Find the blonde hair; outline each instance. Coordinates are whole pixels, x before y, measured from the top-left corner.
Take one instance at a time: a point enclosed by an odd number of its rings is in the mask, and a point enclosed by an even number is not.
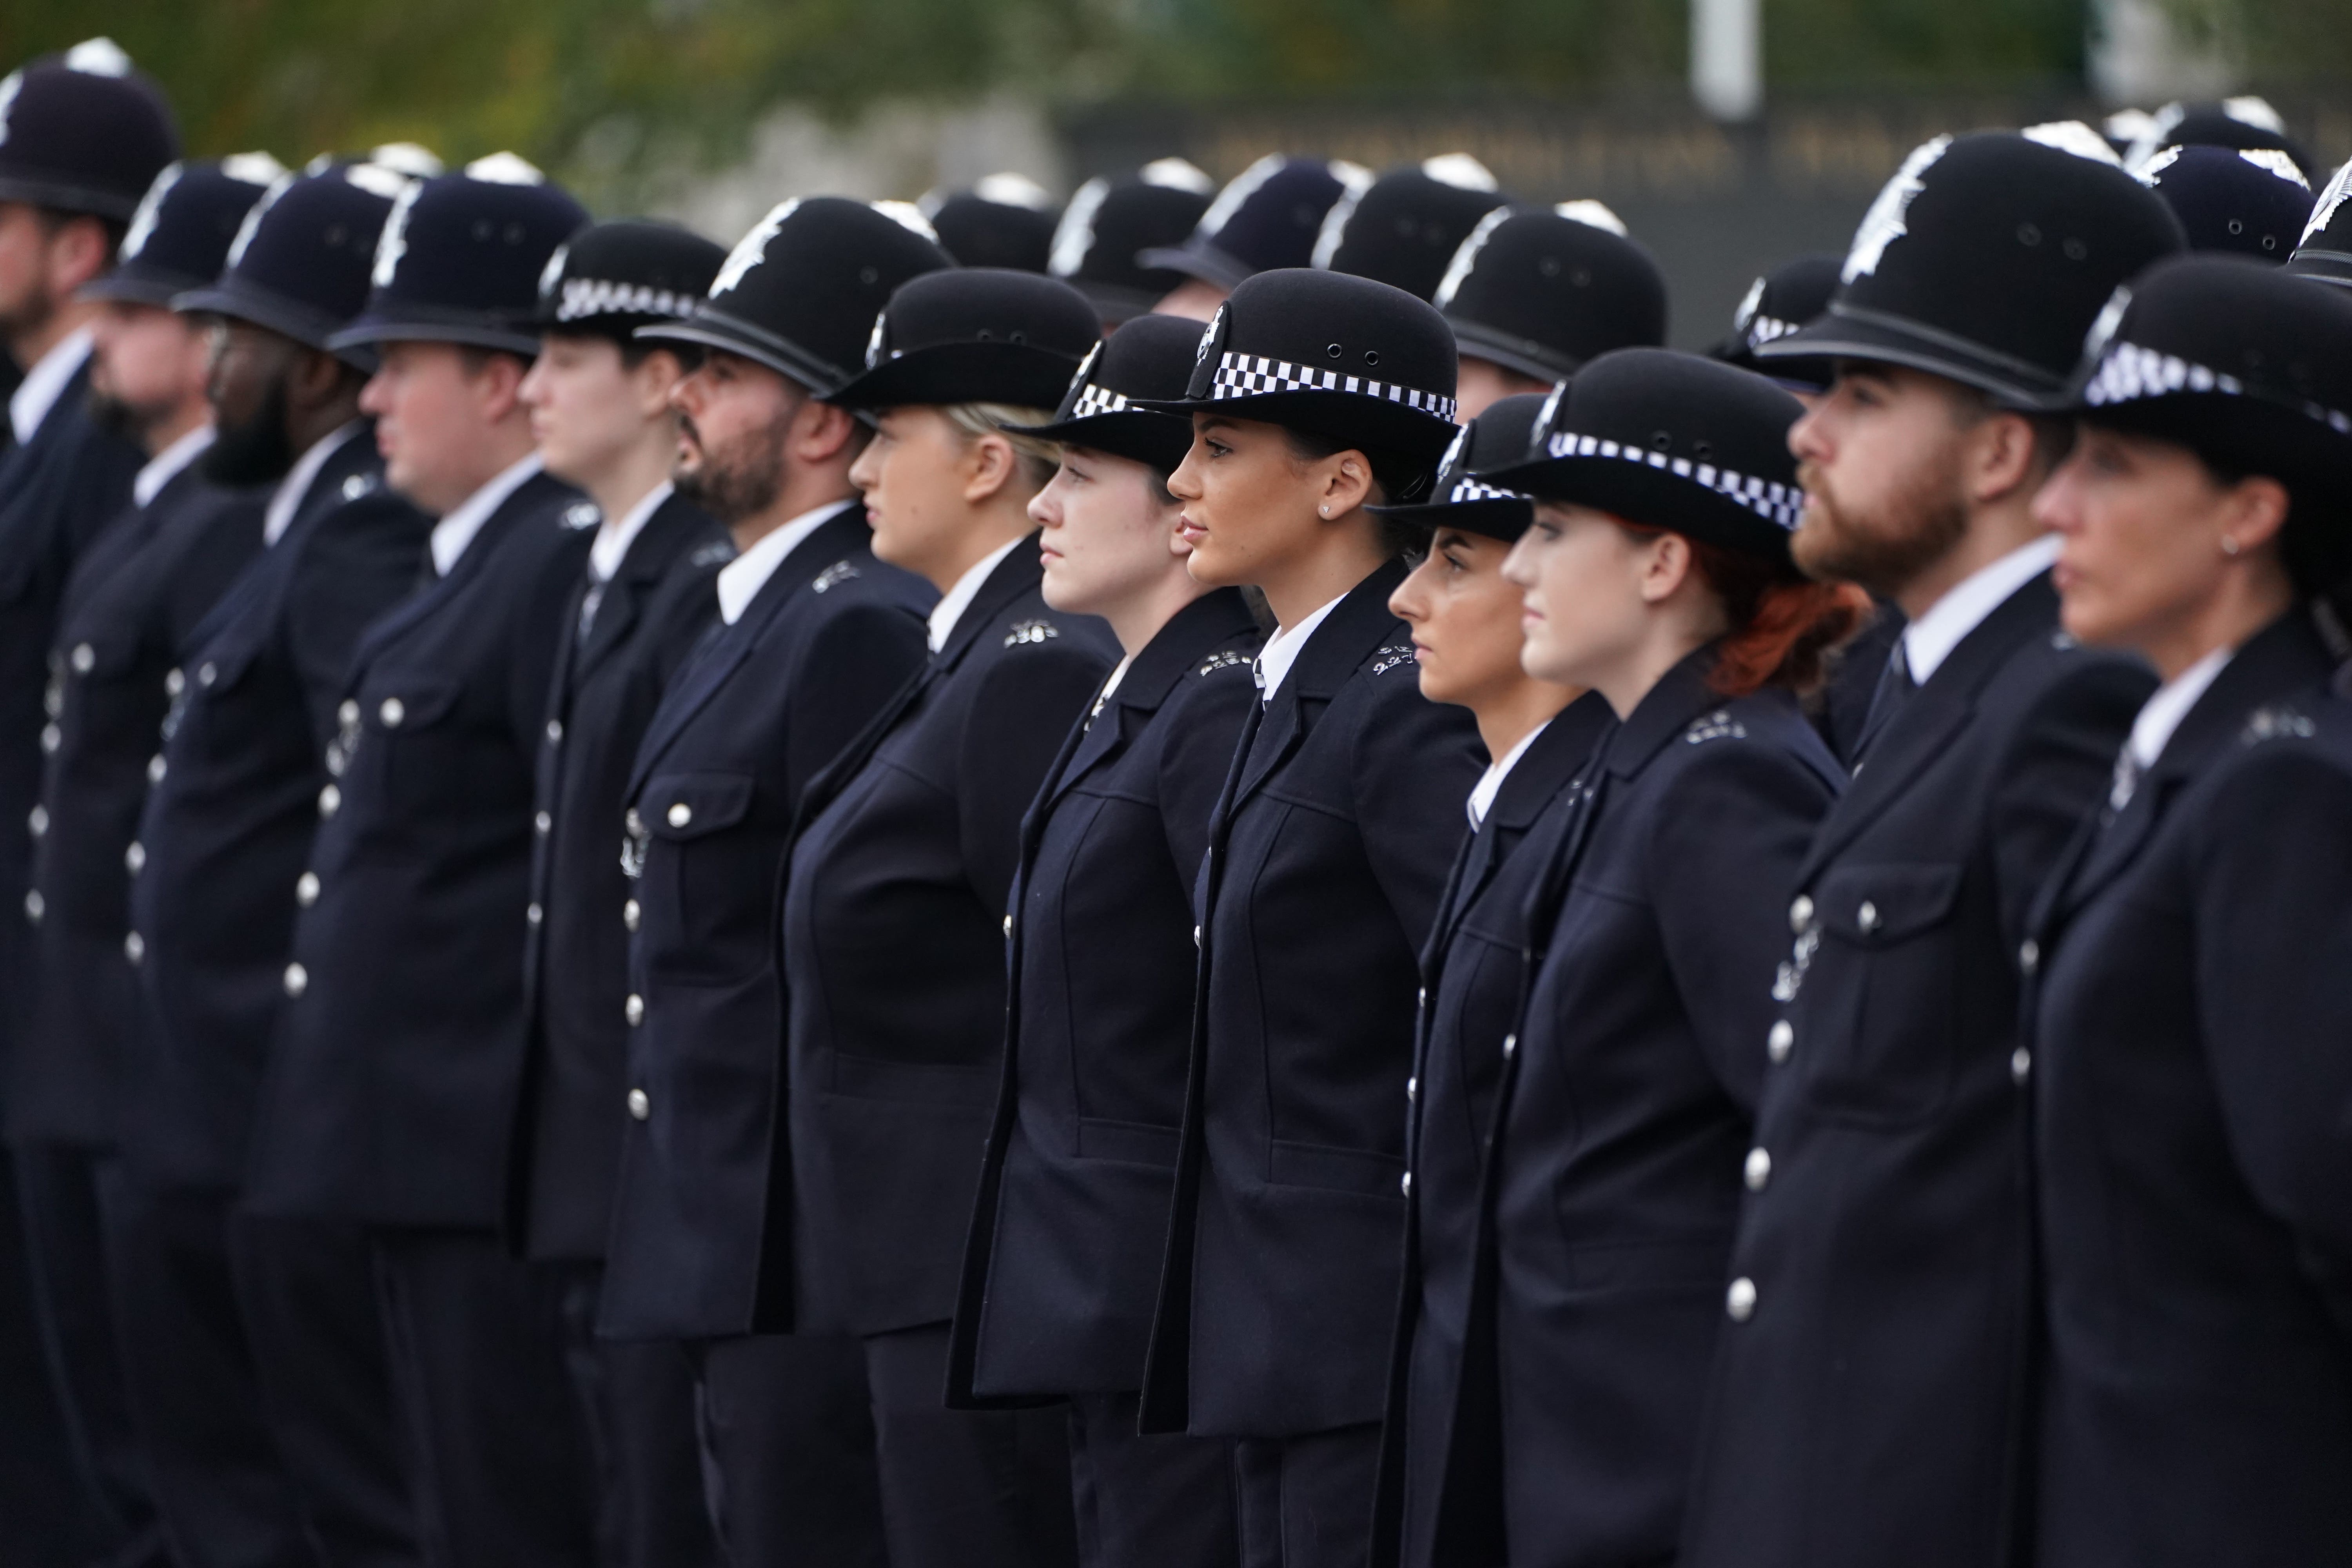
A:
[[[971,438],[996,436],[1006,441],[1023,462],[1030,495],[1044,488],[1060,466],[1060,450],[1056,444],[1017,432],[1005,426],[1045,425],[1053,420],[1052,411],[987,402],[940,405],[940,411],[950,423]]]

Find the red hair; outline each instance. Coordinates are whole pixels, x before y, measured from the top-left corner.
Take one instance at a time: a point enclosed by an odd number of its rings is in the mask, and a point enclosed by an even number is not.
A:
[[[1767,687],[1780,687],[1802,694],[1820,685],[1826,677],[1828,655],[1866,626],[1874,609],[1867,592],[1851,584],[1817,582],[1794,574],[1792,569],[1745,552],[1734,551],[1685,535],[1696,573],[1718,599],[1728,621],[1709,680],[1710,688],[1726,698],[1743,698]],[[1651,537],[1668,531],[1620,521],[1620,526],[1637,536]]]

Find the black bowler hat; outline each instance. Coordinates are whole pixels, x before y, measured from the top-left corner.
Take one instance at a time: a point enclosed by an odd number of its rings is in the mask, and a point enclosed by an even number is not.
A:
[[[1466,153],[1431,157],[1419,165],[1394,170],[1338,201],[1325,217],[1312,261],[1316,267],[1375,279],[1426,299],[1433,299],[1457,250],[1488,213],[1507,203],[1491,173]]]
[[[1755,279],[1735,312],[1730,335],[1707,351],[1712,358],[1759,373],[1795,390],[1822,391],[1834,380],[1834,362],[1828,358],[1780,358],[1768,363],[1759,360],[1756,351],[1762,344],[1795,331],[1822,315],[1838,283],[1843,258],[1832,254],[1812,254],[1792,259]]]
[[[591,333],[626,340],[640,327],[677,321],[694,314],[728,254],[720,246],[679,226],[647,220],[617,220],[594,224],[575,234],[551,254],[541,277],[535,324],[541,332]]]
[[[1191,420],[1134,405],[1139,401],[1181,399],[1188,385],[1201,337],[1200,323],[1183,318],[1149,315],[1136,318],[1087,353],[1049,424],[1006,427],[1013,432],[1104,451],[1145,464],[1164,475],[1174,472],[1192,443]]]
[[[2121,290],[2094,330],[2079,374],[2072,410],[2084,421],[2139,431],[2187,447],[2226,472],[2267,474],[2297,492],[2352,497],[2352,300],[2242,256],[2202,254],[2166,260]]]
[[[1533,502],[1526,494],[1497,486],[1476,477],[1477,471],[1523,461],[1531,447],[1537,422],[1551,401],[1548,394],[1528,392],[1497,399],[1457,434],[1438,468],[1427,502],[1368,508],[1375,514],[1430,528],[1453,528],[1514,543],[1532,522]]]
[[[0,200],[26,203],[57,211],[129,220],[159,173],[179,155],[179,140],[164,94],[110,39],[91,38],[59,56],[44,56],[0,80]]]
[[[267,153],[245,153],[219,162],[171,163],[159,174],[132,217],[121,246],[116,267],[79,291],[85,298],[129,301],[160,307],[171,305],[179,294],[211,282],[219,275],[233,243],[248,215],[287,171]]]
[[[1638,525],[1668,529],[1710,543],[1788,565],[1790,537],[1801,519],[1804,503],[1787,436],[1803,410],[1794,397],[1761,376],[1704,357],[1661,349],[1634,348],[1602,355],[1551,395],[1523,460],[1477,471],[1477,478],[1545,500],[1589,506]]]
[[[463,171],[411,184],[398,196],[379,240],[368,301],[358,318],[329,340],[332,349],[394,341],[423,341],[467,344],[533,356],[540,345],[531,322],[537,308],[539,279],[556,247],[588,222],[588,215],[574,199],[519,157],[503,153],[476,161]]]
[[[1461,354],[1480,357],[1538,379],[1557,382],[1599,353],[1621,347],[1664,344],[1668,300],[1664,277],[1645,248],[1596,220],[1608,212],[1597,204],[1577,204],[1586,218],[1562,216],[1561,212],[1496,207],[1484,216],[1456,251],[1434,294],[1434,302],[1453,327]]]
[[[970,191],[928,193],[918,205],[938,236],[939,244],[961,265],[969,268],[993,268],[1044,272],[1048,268],[1057,216],[1050,194],[1032,180],[1016,174],[1002,173],[983,177]]]
[[[173,306],[184,311],[203,311],[253,322],[318,350],[328,351],[330,341],[366,303],[377,243],[394,201],[414,181],[374,163],[330,163],[317,172],[277,183],[249,211],[227,251],[226,265],[215,282],[174,297]],[[360,369],[373,369],[374,355],[363,346],[332,351]]]
[[[2308,180],[2318,172],[2306,148],[2285,132],[2284,123],[2273,108],[2260,97],[2245,96],[2216,101],[2168,103],[2155,112],[2143,135],[2126,159],[2137,172],[2163,149],[2175,146],[2211,146],[2247,151],[2277,151],[2289,156]]]
[[[2314,195],[2300,169],[2286,153],[2270,150],[2241,151],[2210,144],[2164,148],[2135,172],[2168,203],[2182,224],[2191,250],[2236,252],[2281,265],[2289,258],[2309,217]]]
[[[2352,289],[2352,162],[2338,169],[2316,196],[2297,245],[2286,266],[2290,272],[2325,283]]]
[[[1098,177],[1082,185],[1065,209],[1055,231],[1048,270],[1087,294],[1106,321],[1122,321],[1150,310],[1153,304],[1184,281],[1184,274],[1171,268],[1146,268],[1138,260],[1141,251],[1181,244],[1207,209],[1212,184],[1204,174],[1181,158],[1165,158],[1148,165],[1135,176],[1116,181]]]
[[[1387,498],[1394,504],[1417,500],[1455,432],[1457,356],[1453,332],[1435,308],[1400,289],[1352,275],[1302,268],[1259,273],[1234,289],[1200,339],[1195,364],[1182,398],[1154,402],[1151,406],[1176,414],[1216,413],[1283,426],[1404,461],[1417,472]]]
[[[1099,321],[1084,295],[1060,280],[1024,271],[996,268],[958,268],[919,276],[898,289],[874,321],[864,373],[829,395],[827,400],[852,409],[873,410],[913,405],[937,405],[982,402],[1036,408],[1055,407],[1086,354],[1100,341]]]
[[[1827,311],[1811,324],[1756,347],[1763,368],[1786,356],[1831,356],[1906,365],[1979,388],[2005,404],[2026,408],[2047,407],[2063,394],[2085,333],[2116,287],[2153,261],[2184,247],[2180,225],[2161,199],[2116,165],[2008,132],[1937,137],[1915,150],[1881,192],[1861,224]]]
[[[719,268],[702,303],[685,321],[640,328],[636,336],[715,347],[756,362],[819,395],[827,395],[858,374],[877,315],[898,287],[918,275],[955,267],[952,259],[933,239],[919,215],[900,204],[872,205],[842,197],[820,196],[782,202],[740,239]]]
[[[1309,266],[1325,217],[1344,195],[1370,184],[1370,173],[1345,162],[1269,154],[1255,163],[1223,187],[1182,245],[1144,249],[1136,258],[1142,267],[1168,269],[1230,289],[1258,271]]]

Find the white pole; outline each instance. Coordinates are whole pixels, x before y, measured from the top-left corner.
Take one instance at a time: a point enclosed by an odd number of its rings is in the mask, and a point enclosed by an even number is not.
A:
[[[1761,0],[1691,0],[1691,89],[1701,110],[1717,120],[1737,121],[1751,119],[1761,110],[1763,94],[1760,30]]]

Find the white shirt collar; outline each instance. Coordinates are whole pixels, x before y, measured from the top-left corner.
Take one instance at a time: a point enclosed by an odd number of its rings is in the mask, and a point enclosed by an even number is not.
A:
[[[1914,683],[1924,686],[1957,646],[2002,604],[2054,563],[2061,542],[2055,534],[2045,534],[1983,566],[1954,586],[1904,630],[1902,644],[1905,660]]]
[[[1030,541],[1025,534],[996,549],[968,570],[933,607],[929,617],[929,642],[934,655],[944,647],[963,612],[968,608],[990,574],[1017,546]]]
[[[161,490],[201,456],[213,444],[215,435],[215,426],[208,421],[190,430],[148,461],[133,478],[132,499],[142,510],[151,505]]]
[[[28,443],[40,428],[68,384],[89,356],[92,342],[90,331],[85,326],[67,334],[26,371],[9,401],[8,413],[16,438],[19,444]]]
[[[1481,827],[1485,817],[1490,811],[1508,773],[1551,721],[1548,720],[1531,730],[1500,758],[1492,763],[1473,788],[1466,804],[1470,826],[1474,832]]]
[[[2153,766],[2181,723],[2234,656],[2236,647],[2224,647],[2211,651],[2162,686],[2147,700],[2135,721],[2126,743],[2132,762],[2143,772]]]
[[[631,545],[655,512],[673,493],[674,484],[667,479],[658,484],[617,521],[607,515],[601,521],[590,551],[588,568],[593,579],[600,583],[609,582],[620,568]]]
[[[1264,644],[1256,661],[1255,671],[1263,703],[1270,704],[1309,638],[1346,595],[1342,595],[1330,600],[1290,627],[1281,628]]]
[[[265,510],[264,547],[276,544],[290,527],[304,498],[321,469],[345,441],[361,433],[364,421],[354,418],[315,442],[299,458],[276,488]]]
[[[446,577],[489,518],[517,489],[541,471],[541,460],[535,450],[498,475],[442,517],[433,529],[428,542],[436,574]]]
[[[716,575],[716,588],[722,624],[734,625],[785,559],[823,522],[843,507],[837,500],[804,512],[778,527],[734,557]]]

